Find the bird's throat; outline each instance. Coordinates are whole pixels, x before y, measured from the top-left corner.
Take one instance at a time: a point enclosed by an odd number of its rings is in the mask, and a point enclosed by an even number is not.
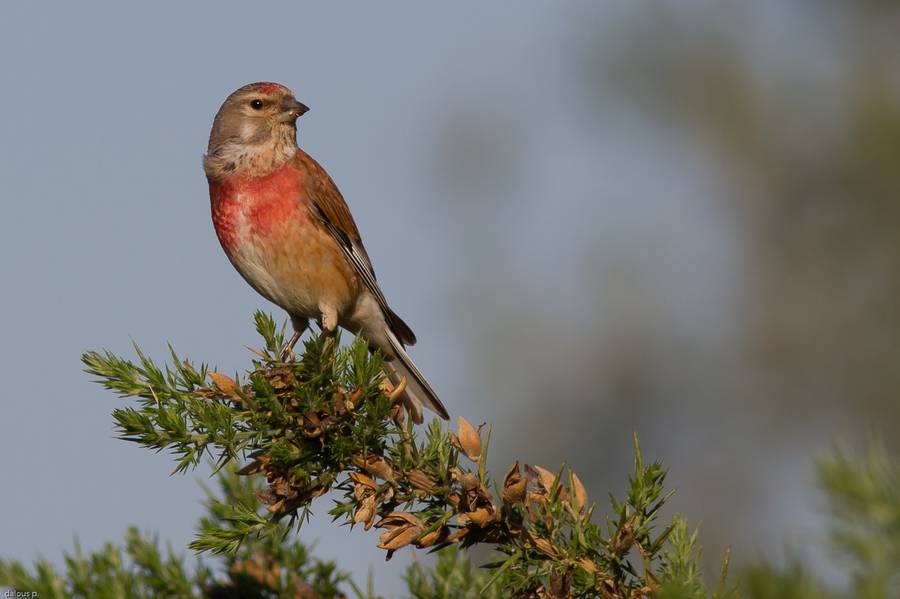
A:
[[[298,150],[296,143],[296,132],[294,127],[282,126],[273,131],[271,137],[262,143],[246,143],[230,140],[212,148],[204,158],[204,169],[210,181],[229,178],[234,176],[255,177],[263,177],[275,171],[293,158]]]

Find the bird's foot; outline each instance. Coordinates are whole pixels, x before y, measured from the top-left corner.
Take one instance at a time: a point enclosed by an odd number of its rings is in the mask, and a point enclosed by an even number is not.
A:
[[[281,362],[293,361],[294,356],[293,349],[302,334],[302,331],[295,331],[285,347],[282,352],[281,357]]]

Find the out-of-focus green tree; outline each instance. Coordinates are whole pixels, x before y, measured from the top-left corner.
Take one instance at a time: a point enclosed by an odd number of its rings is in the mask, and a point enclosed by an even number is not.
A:
[[[508,78],[481,87],[470,103],[439,119],[447,134],[433,161],[448,199],[441,208],[474,242],[457,250],[468,256],[468,268],[452,281],[453,297],[472,309],[473,361],[483,363],[482,381],[493,397],[515,397],[515,404],[486,405],[487,419],[534,439],[535,460],[569,459],[578,472],[592,473],[587,486],[602,487],[621,475],[623,438],[634,428],[681,473],[678,507],[700,521],[710,556],[732,541],[738,563],[810,533],[820,518],[804,483],[811,457],[836,438],[858,441],[873,430],[894,430],[900,422],[900,167],[900,60],[900,4],[865,1],[850,3],[645,4],[572,12],[559,31],[559,46],[573,50],[551,86],[546,72],[534,72],[542,84],[539,110],[516,110],[529,96],[515,94]],[[615,177],[587,183],[560,175],[581,161],[619,158],[615,144],[632,139],[647,151]],[[528,133],[552,118],[551,134],[567,127],[579,131],[555,138]],[[562,168],[545,158],[553,153],[571,156]],[[530,216],[542,224],[514,237]],[[561,140],[581,141],[578,150],[553,144]],[[887,437],[888,452],[899,450],[895,436]],[[800,555],[824,564],[822,554]],[[714,241],[693,246],[691,236]]]
[[[743,231],[747,256],[738,313],[749,355],[769,376],[778,411],[785,408],[792,416],[835,410],[842,416],[874,413],[900,417],[900,368],[896,367],[896,350],[900,341],[900,141],[900,66],[888,57],[900,55],[900,6],[887,1],[731,9],[706,6],[694,10],[642,11],[621,31],[614,55],[595,50],[595,85],[624,94],[638,109],[653,115],[686,136],[698,136],[715,156],[724,188],[721,200]]]

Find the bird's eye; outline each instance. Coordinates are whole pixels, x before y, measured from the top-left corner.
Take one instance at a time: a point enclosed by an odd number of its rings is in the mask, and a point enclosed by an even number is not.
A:
[[[263,101],[259,99],[255,99],[250,102],[250,106],[255,110],[260,110],[263,106]]]

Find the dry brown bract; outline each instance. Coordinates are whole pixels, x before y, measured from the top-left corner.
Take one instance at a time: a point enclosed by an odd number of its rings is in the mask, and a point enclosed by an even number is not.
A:
[[[458,432],[456,437],[451,439],[456,441],[457,448],[461,450],[468,458],[474,462],[478,463],[481,455],[481,440],[479,434],[476,430],[464,417],[460,416],[458,420]]]
[[[526,495],[526,479],[521,475],[518,460],[510,466],[505,476],[503,487],[503,500],[510,503],[523,503]]]
[[[218,389],[231,398],[238,400],[240,400],[240,389],[235,380],[227,376],[211,370],[208,375]]]
[[[405,512],[391,512],[383,518],[376,524],[376,528],[386,528],[385,532],[380,535],[378,548],[394,551],[411,543],[424,532],[425,528],[419,518],[412,514]]]
[[[538,559],[554,560],[561,566],[546,585],[533,588],[522,596],[554,598],[569,597],[572,572],[577,570],[593,577],[599,596],[618,599],[636,599],[647,596],[643,588],[632,594],[616,585],[596,562],[583,558],[569,558],[550,535],[539,531],[553,529],[555,514],[548,506],[558,498],[566,502],[566,511],[576,519],[586,517],[587,492],[578,476],[569,469],[556,474],[542,467],[514,462],[505,473],[499,502],[488,488],[482,470],[469,471],[456,463],[445,473],[426,472],[423,465],[402,467],[384,456],[372,453],[355,455],[350,462],[357,470],[348,473],[348,482],[352,487],[352,521],[368,530],[374,526],[382,530],[377,547],[387,551],[388,559],[398,549],[408,546],[423,548],[449,543],[467,545],[482,542],[515,544]],[[269,486],[257,495],[278,516],[289,514],[329,490],[323,485],[305,486],[283,465],[276,464],[264,451],[250,455],[252,460],[240,474],[265,474]],[[350,418],[365,395],[362,389],[350,391],[342,388],[333,393],[328,409],[295,414],[296,429],[305,437],[327,443],[340,420]],[[460,417],[456,434],[448,433],[450,441],[460,454],[479,464],[483,450],[479,431],[464,418]],[[293,405],[296,380],[291,369],[279,367],[261,371],[286,404]],[[210,373],[216,388],[207,390],[211,395],[251,399],[248,388],[241,389],[233,380],[217,373]],[[396,511],[398,505],[422,499],[443,507],[444,513],[416,513]],[[614,539],[614,550],[621,555],[634,545],[633,523],[630,519]],[[402,382],[396,386],[388,384],[382,389],[390,396],[397,398],[404,387]],[[396,402],[391,416],[398,424],[403,422],[403,410]],[[522,507],[527,518],[524,523],[520,517]]]

